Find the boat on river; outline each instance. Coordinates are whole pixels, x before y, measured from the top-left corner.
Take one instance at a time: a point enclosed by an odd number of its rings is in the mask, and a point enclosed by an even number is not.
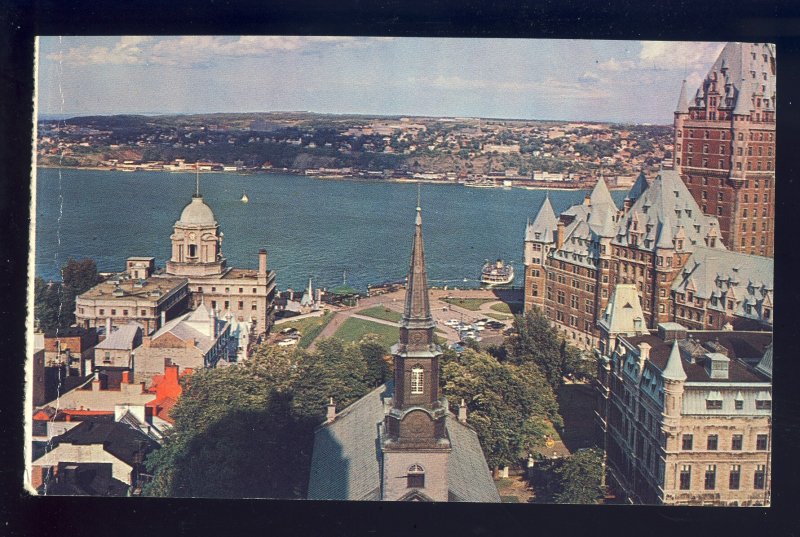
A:
[[[486,262],[483,266],[481,274],[481,283],[488,286],[507,285],[513,282],[514,278],[514,269],[512,265],[505,263],[501,258],[494,262]]]

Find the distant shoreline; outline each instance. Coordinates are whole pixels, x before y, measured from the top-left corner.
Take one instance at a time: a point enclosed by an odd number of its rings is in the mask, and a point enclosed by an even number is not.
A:
[[[231,171],[216,170],[212,171],[201,171],[200,174],[250,175],[267,175],[280,173],[300,177],[331,181],[375,182],[398,183],[420,183],[459,186],[466,186],[462,183],[430,179],[406,178],[385,178],[363,177],[355,175],[309,175],[283,170],[263,170],[245,173]],[[60,166],[37,164],[35,168],[105,171],[113,171],[125,173],[138,173],[139,171],[168,174],[181,173],[193,173],[193,170],[178,171],[158,170],[137,170],[129,172],[123,172],[119,169],[97,166]],[[504,187],[500,185],[487,188],[496,189],[503,189],[508,188],[528,190],[589,190],[593,187],[585,185],[577,186],[570,185],[560,186],[523,186],[517,185],[510,187]],[[609,190],[628,190],[631,186],[608,186]]]

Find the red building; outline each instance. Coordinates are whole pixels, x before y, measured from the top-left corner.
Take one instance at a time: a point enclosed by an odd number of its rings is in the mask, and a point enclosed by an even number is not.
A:
[[[772,257],[774,244],[776,77],[775,46],[763,43],[727,43],[693,97],[688,98],[685,80],[674,117],[675,135],[675,151],[674,166],[705,214],[718,217],[723,242],[730,250]]]

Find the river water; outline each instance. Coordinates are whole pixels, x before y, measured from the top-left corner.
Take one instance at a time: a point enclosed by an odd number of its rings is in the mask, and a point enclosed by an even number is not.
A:
[[[316,286],[331,288],[341,284],[346,271],[347,284],[365,292],[367,284],[402,279],[408,270],[418,186],[409,183],[337,181],[285,174],[248,175],[205,173],[200,176],[201,192],[214,213],[224,235],[222,247],[229,266],[257,268],[257,251],[264,246],[268,250],[270,268],[276,270],[279,289],[306,287],[309,276]],[[46,279],[60,280],[59,268],[70,258],[94,258],[100,271],[122,271],[127,256],[155,256],[157,266],[163,267],[170,254],[169,234],[195,189],[194,173],[134,172],[41,168],[37,169],[36,244],[36,274]],[[528,218],[534,218],[546,191],[467,188],[460,185],[421,184],[421,203],[429,285],[439,286],[477,287],[480,270],[486,259],[502,258],[518,267],[515,285],[522,285],[522,256],[524,229]],[[585,191],[550,190],[551,203],[557,213],[584,198]],[[619,204],[625,192],[612,192]],[[243,192],[250,198],[247,204],[240,202]]]

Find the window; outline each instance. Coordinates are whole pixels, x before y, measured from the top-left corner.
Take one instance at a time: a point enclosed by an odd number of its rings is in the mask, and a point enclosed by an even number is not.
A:
[[[238,310],[240,310],[240,311],[244,309],[244,303],[243,301],[239,301],[238,304]]]
[[[422,367],[417,366],[411,369],[411,395],[418,395],[423,394],[424,371]]]
[[[141,312],[141,316],[146,316],[147,314],[145,309],[142,309]]]
[[[216,287],[212,286],[211,290],[212,294],[214,292],[216,292]]]
[[[189,245],[189,257],[196,257],[197,246],[192,244],[193,245]]]
[[[705,490],[715,490],[716,470],[716,465],[708,465],[705,474],[705,479],[704,486]]]
[[[241,294],[242,292],[243,294],[243,288],[239,288],[238,292]]]
[[[256,301],[252,301],[251,304],[251,310],[253,311],[257,311],[257,303]]]
[[[740,487],[741,465],[732,465],[730,470],[729,479],[729,490],[738,490]]]
[[[732,437],[731,449],[735,451],[740,451],[742,450],[743,442],[743,435],[739,434],[734,434]]]
[[[710,399],[706,400],[706,408],[709,410],[718,410],[722,409],[722,400],[720,399]]]
[[[104,315],[104,309],[99,309],[99,315]]]
[[[420,465],[416,464],[411,466],[408,470],[407,477],[407,488],[424,488],[425,484],[425,478],[424,469]]]
[[[754,474],[754,488],[762,491],[765,487],[765,479],[766,469],[765,465],[758,465]]]
[[[252,288],[252,293],[255,294],[257,293],[257,288]]]
[[[224,308],[225,310],[229,310],[230,308],[230,302],[228,301],[224,301]]]
[[[216,301],[212,300],[211,303],[211,308],[215,310],[217,306],[217,305]]]
[[[714,434],[715,435],[709,435],[707,439],[707,448],[708,450],[712,450],[714,451],[718,449],[718,435]]]
[[[124,316],[128,316],[129,312],[127,309],[123,309],[123,314]]]
[[[756,409],[761,410],[770,410],[771,408],[771,401],[769,400],[758,400],[757,398],[756,403]]]
[[[764,434],[759,434],[758,436],[757,434],[756,445],[756,449],[759,450],[767,450],[768,448],[768,435]]]
[[[692,450],[693,442],[693,435],[689,434],[686,434],[682,435],[682,449],[685,450]]]
[[[680,476],[680,482],[679,486],[680,490],[689,490],[691,485],[691,465],[683,465],[681,469]]]
[[[111,309],[111,315],[114,316],[116,315],[116,309]]]

